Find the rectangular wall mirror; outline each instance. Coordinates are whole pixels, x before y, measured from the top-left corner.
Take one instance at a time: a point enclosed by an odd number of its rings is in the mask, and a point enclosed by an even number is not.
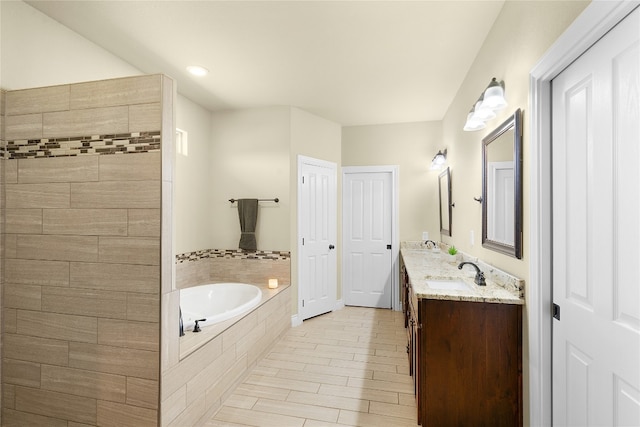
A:
[[[513,115],[483,139],[482,156],[483,167],[482,172],[482,246],[520,259],[522,255],[522,123],[521,112],[519,108]]]
[[[441,234],[451,236],[452,213],[451,192],[451,177],[450,170],[448,167],[439,174],[439,194],[440,228]]]

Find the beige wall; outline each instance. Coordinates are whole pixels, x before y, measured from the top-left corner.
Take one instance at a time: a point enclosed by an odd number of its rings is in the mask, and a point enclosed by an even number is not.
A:
[[[290,177],[289,166],[289,134],[290,111],[289,107],[270,107],[228,112],[213,113],[212,118],[211,146],[209,164],[211,170],[210,181],[197,189],[199,193],[212,198],[208,219],[213,225],[209,248],[226,249],[238,248],[240,232],[237,203],[229,203],[229,199],[248,198],[271,199],[278,197],[280,203],[268,202],[259,202],[258,220],[256,230],[257,250],[289,250],[290,201],[289,196]]]
[[[342,166],[385,165],[399,165],[399,231],[400,241],[421,240],[423,231],[427,231],[431,240],[440,241],[440,228],[438,210],[438,174],[441,172],[428,169],[435,154],[446,147],[442,140],[441,122],[419,122],[409,123],[368,126],[344,127],[342,133]],[[452,175],[452,181],[455,182],[456,177]]]
[[[4,163],[5,209],[3,331],[3,423],[9,425],[67,424],[64,420],[92,425],[115,421],[123,424],[156,425],[158,418],[160,343],[159,331],[160,305],[161,117],[164,76],[156,75],[8,92],[6,102],[6,140],[19,146]],[[39,147],[23,145],[21,139],[44,139]],[[120,144],[128,146],[127,155],[119,149]],[[82,135],[104,135],[108,136],[87,138]],[[79,141],[90,139],[88,148]],[[126,134],[119,141],[113,134]]]
[[[212,248],[212,238],[216,225],[220,228],[223,224],[217,224],[211,215],[213,200],[212,181],[211,177],[215,170],[211,162],[211,152],[214,146],[211,140],[211,128],[212,118],[211,113],[183,96],[177,96],[176,118],[177,128],[187,132],[187,151],[182,153],[175,152],[175,165],[176,173],[179,178],[175,180],[173,209],[176,220],[175,227],[175,254]]]
[[[138,69],[45,15],[22,1],[0,1],[0,38],[1,42],[0,87],[6,90],[13,90],[129,76],[142,74]]]

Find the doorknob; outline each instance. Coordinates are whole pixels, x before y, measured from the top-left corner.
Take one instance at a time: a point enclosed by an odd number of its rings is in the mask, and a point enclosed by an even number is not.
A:
[[[329,250],[335,249],[335,246],[332,244],[329,245]]]

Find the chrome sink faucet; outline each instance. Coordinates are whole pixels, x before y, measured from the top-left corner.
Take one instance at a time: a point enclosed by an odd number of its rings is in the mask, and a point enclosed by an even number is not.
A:
[[[463,262],[458,265],[458,269],[462,269],[465,264],[468,264],[473,266],[476,270],[476,274],[474,279],[474,283],[475,283],[479,286],[486,286],[486,283],[484,274],[476,264],[472,262]]]

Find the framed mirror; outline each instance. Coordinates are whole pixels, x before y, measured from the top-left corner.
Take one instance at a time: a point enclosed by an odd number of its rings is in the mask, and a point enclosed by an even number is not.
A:
[[[439,204],[440,230],[441,234],[451,236],[452,213],[451,192],[451,176],[449,167],[448,167],[439,174],[438,183],[439,181]]]
[[[522,117],[521,112],[519,108],[514,114],[483,139],[482,158],[482,246],[520,259],[522,255]]]

